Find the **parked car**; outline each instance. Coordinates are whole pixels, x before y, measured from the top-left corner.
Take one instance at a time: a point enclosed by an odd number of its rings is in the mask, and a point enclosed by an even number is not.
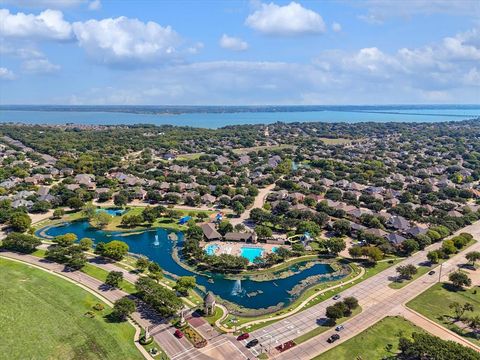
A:
[[[184,336],[183,332],[181,330],[177,329],[174,333],[174,336],[180,339],[181,338]]]
[[[328,343],[332,343],[340,339],[340,335],[338,334],[334,334],[330,336],[327,340]]]
[[[341,296],[342,295],[338,294],[334,296],[333,299],[333,300],[337,300],[341,298]]]
[[[436,271],[432,270],[428,272],[429,275],[433,275],[436,273],[434,272]]]
[[[237,338],[238,341],[241,341],[249,338],[249,333],[244,333],[240,335]]]
[[[343,331],[341,330],[344,330],[344,326],[342,325],[337,326],[335,329],[337,332]]]
[[[248,348],[251,348],[257,345],[258,345],[259,341],[258,339],[254,339],[252,340],[246,344],[247,349]]]

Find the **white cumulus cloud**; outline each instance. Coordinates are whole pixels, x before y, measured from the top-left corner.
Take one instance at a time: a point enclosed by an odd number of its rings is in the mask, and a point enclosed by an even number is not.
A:
[[[246,18],[245,24],[253,29],[268,35],[285,35],[289,36],[294,35],[322,33],[327,29],[321,16],[317,13],[309,9],[304,8],[300,3],[292,2],[282,7],[274,3],[266,4],[262,3],[260,8]]]
[[[116,18],[109,18],[101,20],[89,20],[85,22],[77,22],[73,23],[73,30],[80,46],[86,51],[89,56],[104,64],[119,64],[134,65],[139,62],[144,63],[168,59],[174,57],[177,51],[176,48],[179,44],[181,39],[177,33],[169,26],[163,27],[154,22],[149,22],[145,23],[137,19],[131,19],[123,16]]]
[[[21,13],[13,14],[7,9],[0,9],[0,36],[20,38],[35,38],[60,41],[70,40],[72,37],[72,29],[71,24],[63,19],[63,12],[49,9],[42,12],[38,15]]]
[[[48,74],[56,72],[60,69],[60,65],[52,64],[48,59],[44,58],[40,58],[38,59],[33,59],[27,60],[22,63],[22,68],[25,72],[29,73],[38,74]]]
[[[4,67],[0,67],[0,80],[13,80],[15,77],[14,73],[10,70]]]
[[[248,43],[240,38],[228,36],[227,34],[223,34],[219,41],[220,46],[225,49],[236,51],[243,51],[247,49],[248,47]]]

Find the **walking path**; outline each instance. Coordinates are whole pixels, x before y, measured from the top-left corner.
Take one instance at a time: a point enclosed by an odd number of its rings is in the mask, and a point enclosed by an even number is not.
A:
[[[250,217],[250,213],[253,208],[263,208],[263,206],[269,193],[275,188],[275,183],[269,185],[264,188],[260,189],[258,194],[255,198],[254,202],[251,207],[243,212],[239,217],[230,219],[230,223],[235,226],[235,225],[240,224],[249,225],[245,223]]]
[[[395,290],[388,286],[396,275],[396,269],[390,268],[344,291],[341,297],[353,296],[357,298],[364,312],[343,323],[345,328],[342,332],[341,339],[333,344],[329,344],[325,341],[336,331],[331,329],[275,357],[275,359],[310,359],[338,345],[363,331],[385,317],[398,313],[398,307],[414,298],[439,281],[439,277],[426,274],[402,288]],[[318,327],[318,323],[325,318],[325,308],[336,302],[331,299],[314,306],[283,321],[275,323],[257,331],[253,335],[261,341],[264,345],[273,347],[293,339]],[[443,263],[442,280],[447,279],[449,273],[456,270],[460,264],[466,263],[465,253],[472,251],[480,251],[480,243],[476,243]],[[417,266],[427,261],[426,256],[428,251],[438,248],[442,245],[438,243],[432,245],[426,249],[415,254],[397,265],[413,264]],[[480,238],[480,221],[464,228],[460,232],[471,233],[478,242]],[[458,343],[465,344],[480,350],[477,346],[464,339],[455,338]]]

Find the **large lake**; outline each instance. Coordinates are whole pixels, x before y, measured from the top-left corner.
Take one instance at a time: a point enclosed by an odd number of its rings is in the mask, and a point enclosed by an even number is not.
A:
[[[196,276],[196,283],[224,299],[247,308],[255,309],[271,307],[280,303],[289,304],[295,297],[290,295],[288,291],[304,279],[314,275],[330,274],[334,271],[328,264],[318,263],[311,267],[286,278],[270,281],[254,281],[247,278],[240,281],[226,279],[221,275],[211,275],[211,281],[208,276],[194,274],[174,261],[171,255],[175,241],[170,240],[167,231],[163,229],[158,229],[136,233],[103,231],[92,228],[87,221],[79,221],[60,226],[52,227],[46,230],[46,235],[53,237],[67,233],[75,233],[79,239],[86,237],[92,238],[96,244],[100,241],[105,242],[120,240],[126,242],[129,246],[130,252],[145,255],[150,259],[156,261],[166,272],[180,276]],[[183,237],[182,233],[177,233],[178,239],[178,247],[182,246]],[[333,275],[331,280],[340,279],[342,275]],[[256,296],[247,296],[256,292]]]
[[[390,107],[374,110],[367,108],[357,108],[353,110],[348,107],[344,109],[316,111],[301,111],[227,112],[219,113],[212,112],[169,114],[141,114],[125,112],[75,111],[4,110],[0,108],[0,122],[19,122],[35,124],[63,124],[67,123],[82,124],[101,124],[105,125],[146,123],[160,125],[164,124],[210,128],[216,128],[228,125],[255,124],[267,124],[277,122],[347,122],[351,123],[360,122],[422,122],[455,121],[480,117],[480,106],[470,106],[466,107],[454,106],[450,108],[441,107],[437,108],[426,108],[412,107],[411,109]]]

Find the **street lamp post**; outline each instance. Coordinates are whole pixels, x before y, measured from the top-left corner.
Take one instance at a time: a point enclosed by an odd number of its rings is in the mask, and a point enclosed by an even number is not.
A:
[[[443,267],[443,263],[441,264],[440,265],[439,275],[438,282],[441,282],[441,276]]]

